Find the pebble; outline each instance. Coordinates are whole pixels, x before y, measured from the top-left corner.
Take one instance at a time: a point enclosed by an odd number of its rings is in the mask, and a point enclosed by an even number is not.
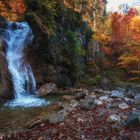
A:
[[[107,121],[110,123],[120,122],[120,117],[116,115],[111,115],[109,116]]]
[[[125,103],[121,103],[120,105],[119,103],[119,108],[123,110],[128,109],[130,107]]]

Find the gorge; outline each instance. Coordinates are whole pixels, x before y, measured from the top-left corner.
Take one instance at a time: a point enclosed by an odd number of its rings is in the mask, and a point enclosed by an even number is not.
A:
[[[138,140],[140,135],[140,72],[140,10],[135,7],[130,7],[126,4],[120,6],[119,12],[115,12],[110,9],[107,13],[108,0],[0,0],[0,140],[84,140]]]

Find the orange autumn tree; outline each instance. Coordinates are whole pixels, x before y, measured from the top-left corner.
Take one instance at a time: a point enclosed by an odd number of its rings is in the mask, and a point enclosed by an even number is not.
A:
[[[17,19],[21,18],[24,13],[26,9],[24,2],[24,0],[0,0],[0,15],[7,19],[7,20],[14,21],[19,20]]]
[[[116,51],[120,53],[120,55],[118,59],[119,60],[118,65],[122,68],[123,68],[128,72],[131,77],[130,80],[140,80],[140,42],[140,17],[139,13],[136,9],[132,8],[127,12],[129,13],[125,14],[120,14],[116,13],[112,15],[112,32],[113,36],[112,40],[117,44],[115,49],[117,49]]]

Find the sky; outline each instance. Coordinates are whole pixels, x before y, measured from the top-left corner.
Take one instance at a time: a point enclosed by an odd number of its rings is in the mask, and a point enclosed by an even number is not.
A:
[[[140,0],[107,0],[108,2],[107,7],[107,11],[118,11],[119,9],[120,4],[127,3],[130,7],[133,6],[139,6],[140,8]]]

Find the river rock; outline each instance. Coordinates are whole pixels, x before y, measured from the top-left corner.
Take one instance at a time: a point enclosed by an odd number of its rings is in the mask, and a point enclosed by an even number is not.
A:
[[[111,98],[123,98],[124,96],[123,97],[123,92],[118,90],[113,90],[111,96]]]
[[[89,93],[89,91],[87,90],[83,90],[83,91],[76,93],[75,98],[77,100],[79,100],[85,98]]]
[[[47,95],[55,92],[56,88],[57,87],[55,83],[48,83],[44,85],[37,91],[37,95],[40,96],[46,96]]]
[[[94,91],[96,94],[109,95],[111,94],[111,91],[107,90],[99,89],[95,89]]]
[[[64,121],[65,117],[66,116],[64,111],[59,111],[58,113],[54,114],[49,117],[49,122],[53,124],[60,123]]]
[[[62,96],[62,98],[63,101],[67,101],[70,102],[73,98],[74,100],[74,96],[69,95],[66,95]]]
[[[125,121],[124,126],[127,126],[125,127],[129,126],[130,127],[135,126],[139,126],[140,124],[140,117],[136,115],[129,115],[128,119]]]
[[[102,96],[98,99],[101,101],[107,101],[109,97],[107,94],[106,96]]]
[[[120,117],[116,115],[110,115],[108,118],[107,122],[112,123],[120,122]]]
[[[96,108],[97,104],[95,103],[93,98],[86,98],[88,99],[84,99],[80,101],[80,108],[86,110],[92,110]]]
[[[129,107],[126,103],[121,103],[120,105],[119,103],[119,108],[123,110],[126,109],[130,108]]]
[[[134,97],[134,101],[135,105],[140,105],[140,94],[138,94]]]

